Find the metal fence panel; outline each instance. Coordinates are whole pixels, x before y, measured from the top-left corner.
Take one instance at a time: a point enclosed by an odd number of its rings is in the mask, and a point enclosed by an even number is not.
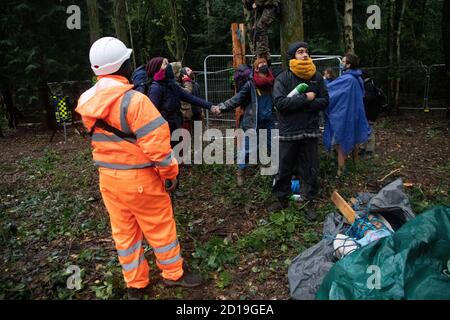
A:
[[[400,81],[399,92],[399,105],[401,109],[413,109],[418,110],[423,108],[423,101],[426,77],[427,73],[427,68],[422,66],[405,66],[395,67],[386,66],[382,67],[377,67],[361,68],[365,71],[373,78],[376,86],[381,88],[386,95],[388,106],[393,104],[388,94],[390,84],[390,80],[399,77]]]
[[[429,67],[428,95],[424,99],[424,108],[432,110],[447,110],[447,84],[446,64],[436,64]]]
[[[197,82],[203,82],[202,89],[205,99],[214,103],[220,103],[230,98],[234,95],[233,80],[234,69],[233,68],[233,55],[210,55],[205,58],[204,63],[204,68],[203,73],[197,73]],[[223,113],[219,118],[207,112],[206,115],[206,124],[207,128],[217,128],[222,130],[236,127],[235,112]],[[317,68],[317,71],[321,72],[330,67],[337,76],[341,72],[340,68],[341,56],[312,56]],[[271,55],[273,70],[279,69],[281,71],[282,66],[281,59],[281,55]],[[253,57],[252,55],[246,55],[246,63],[251,64]]]

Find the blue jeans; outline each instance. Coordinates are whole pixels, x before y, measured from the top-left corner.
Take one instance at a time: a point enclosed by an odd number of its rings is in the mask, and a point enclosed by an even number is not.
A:
[[[256,159],[259,160],[260,133],[260,129],[267,129],[267,140],[266,142],[268,155],[270,155],[271,149],[271,134],[273,127],[273,120],[269,120],[267,121],[262,121],[258,123],[258,130],[256,131],[257,135],[256,140],[258,146],[250,145],[250,137],[246,135],[243,142],[244,146],[238,151],[238,164],[240,169],[244,169],[248,166],[250,158],[250,153],[256,152],[257,156]]]

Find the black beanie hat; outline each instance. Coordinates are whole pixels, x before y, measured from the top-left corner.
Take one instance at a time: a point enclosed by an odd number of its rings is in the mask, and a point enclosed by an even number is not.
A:
[[[296,51],[300,48],[303,47],[307,49],[308,49],[308,44],[305,42],[294,42],[289,45],[286,53],[288,61],[289,60],[293,59],[295,56]]]

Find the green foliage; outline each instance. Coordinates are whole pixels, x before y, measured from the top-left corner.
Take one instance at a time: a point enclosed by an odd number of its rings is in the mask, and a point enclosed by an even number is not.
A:
[[[198,263],[201,267],[211,271],[215,270],[219,271],[223,269],[227,264],[232,264],[236,262],[237,257],[237,253],[232,247],[227,239],[223,239],[215,236],[207,242],[203,244],[196,244],[196,250],[193,254],[193,257],[198,260]]]
[[[36,108],[38,97],[37,90],[40,84],[52,81],[75,80],[83,80],[91,73],[86,62],[89,45],[87,19],[82,19],[83,24],[81,30],[69,30],[66,26],[67,17],[66,10],[67,4],[47,0],[38,2],[11,2],[3,6],[0,16],[0,52],[5,53],[0,56],[0,86],[3,90],[8,87],[14,88],[16,92],[16,102],[19,108],[28,116],[27,112],[34,113],[42,108]],[[63,60],[60,52],[69,52],[74,54],[64,56]],[[85,2],[83,2],[81,10],[83,11]]]
[[[300,227],[307,223],[302,213],[295,208],[291,208],[278,212],[272,213],[269,218],[269,222],[262,220],[259,226],[251,232],[238,240],[238,249],[243,250],[260,251],[270,246],[280,246],[287,245],[295,247],[298,243],[298,241],[295,237]]]
[[[407,191],[412,209],[417,215],[427,210],[436,205],[440,204],[450,206],[450,190],[447,186],[441,187],[437,187],[431,190],[427,190],[426,194],[419,186],[415,186]]]
[[[225,271],[223,271],[218,274],[218,278],[216,282],[216,286],[220,289],[223,289],[227,287],[232,284],[232,276],[229,272]]]
[[[107,272],[105,275],[107,279],[102,282],[98,280],[94,282],[96,283],[96,285],[90,286],[90,289],[95,292],[95,295],[97,299],[103,300],[107,300],[113,297],[113,276],[111,272]]]

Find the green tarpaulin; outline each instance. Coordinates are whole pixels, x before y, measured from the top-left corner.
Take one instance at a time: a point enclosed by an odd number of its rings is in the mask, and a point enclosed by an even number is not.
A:
[[[450,299],[450,277],[447,270],[450,258],[450,207],[437,206],[419,215],[405,224],[394,234],[362,248],[347,256],[335,264],[324,279],[320,288],[316,295],[317,299],[325,300],[348,299],[356,300],[369,299]]]

